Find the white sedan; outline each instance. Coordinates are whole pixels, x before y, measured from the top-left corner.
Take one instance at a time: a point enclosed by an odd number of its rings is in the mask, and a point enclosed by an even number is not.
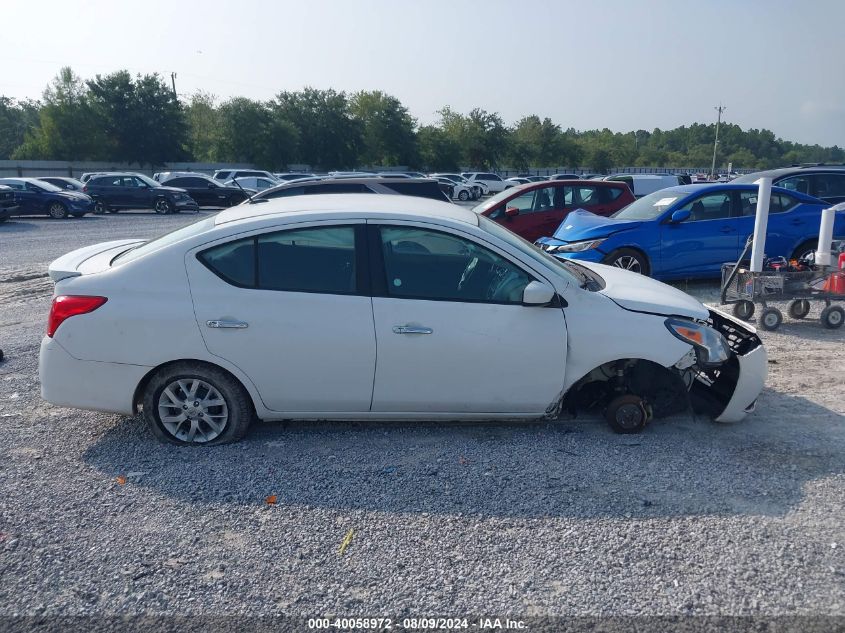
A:
[[[650,278],[598,264],[583,264],[551,257],[497,224],[462,207],[421,198],[361,194],[288,197],[234,207],[152,241],[122,240],[85,247],[61,257],[48,267],[56,290],[40,355],[42,397],[53,404],[132,415],[140,408],[156,437],[179,444],[219,444],[241,439],[252,419],[359,419],[555,418],[563,411],[598,408],[618,432],[640,431],[650,417],[673,414],[688,406],[719,421],[737,421],[752,409],[766,377],[766,351],[752,328]]]

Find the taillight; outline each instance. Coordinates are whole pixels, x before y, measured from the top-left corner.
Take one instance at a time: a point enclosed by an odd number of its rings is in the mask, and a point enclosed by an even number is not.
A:
[[[53,299],[48,321],[47,336],[52,337],[59,326],[67,319],[74,316],[92,312],[102,306],[107,301],[107,297],[95,296],[84,296],[60,295]]]

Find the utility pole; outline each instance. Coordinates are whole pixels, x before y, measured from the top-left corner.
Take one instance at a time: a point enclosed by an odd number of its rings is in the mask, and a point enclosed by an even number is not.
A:
[[[710,176],[710,180],[713,181],[715,177],[715,171],[718,142],[719,131],[721,119],[721,115],[726,108],[720,104],[718,107],[714,107],[718,112],[717,123],[715,133],[715,137],[713,155]]]
[[[171,72],[171,77],[173,94],[174,98],[177,98],[177,94],[176,90],[175,81],[177,74],[176,72]]]

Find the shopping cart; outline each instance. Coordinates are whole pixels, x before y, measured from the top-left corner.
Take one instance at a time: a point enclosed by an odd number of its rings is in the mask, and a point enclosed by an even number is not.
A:
[[[838,305],[834,305],[833,301],[845,301],[845,270],[807,265],[805,270],[796,270],[794,265],[760,272],[749,271],[747,258],[752,246],[752,237],[748,237],[745,249],[736,263],[722,264],[721,304],[733,304],[733,315],[746,321],[754,315],[755,305],[759,303],[763,309],[759,318],[759,325],[766,330],[776,330],[783,321],[783,312],[768,303],[789,302],[787,312],[793,319],[803,319],[809,314],[812,301],[824,302],[825,306],[821,311],[820,320],[825,327],[832,329],[841,327],[845,319],[845,309]]]

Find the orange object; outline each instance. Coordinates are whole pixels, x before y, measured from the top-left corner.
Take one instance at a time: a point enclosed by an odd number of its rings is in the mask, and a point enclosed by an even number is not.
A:
[[[845,251],[844,253],[840,253],[838,259],[838,267],[841,269],[845,269]]]
[[[275,505],[277,502],[277,496],[275,495],[271,495],[265,498],[265,503],[269,505]]]
[[[121,475],[116,477],[117,484],[122,486],[126,484],[127,480],[125,476]]]
[[[845,295],[845,272],[838,272],[832,272],[825,283],[824,290],[833,294],[838,294]]]

